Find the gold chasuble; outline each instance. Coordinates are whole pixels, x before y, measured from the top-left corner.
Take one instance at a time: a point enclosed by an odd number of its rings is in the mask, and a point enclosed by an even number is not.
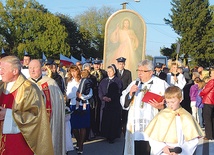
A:
[[[28,80],[21,74],[15,82],[12,88],[9,93],[11,93],[15,91],[17,91],[17,93],[13,104],[12,111],[13,118],[18,127],[27,143],[33,152],[37,155],[54,155],[51,135],[50,126],[48,119],[44,102],[41,92],[37,86]],[[0,85],[0,96],[6,87],[6,84],[1,82]],[[1,132],[0,134],[2,134],[2,130]]]
[[[182,108],[180,108],[175,111],[172,110],[168,108],[165,108],[165,109],[158,113],[150,123],[145,130],[145,132],[151,139],[162,142],[171,143],[178,143],[178,140],[176,126],[176,116],[180,116],[182,127],[182,131],[184,135],[184,140],[187,141],[191,140],[198,137],[202,137],[205,135],[204,134],[198,123],[189,112]]]
[[[66,153],[65,148],[65,108],[64,97],[62,93],[55,80],[47,76],[42,76],[42,78],[38,81],[36,83],[30,77],[29,80],[35,83],[38,87],[42,93],[43,93],[46,107],[46,110],[49,118],[51,134],[52,134],[52,141],[54,149],[54,154],[57,155],[63,155]]]

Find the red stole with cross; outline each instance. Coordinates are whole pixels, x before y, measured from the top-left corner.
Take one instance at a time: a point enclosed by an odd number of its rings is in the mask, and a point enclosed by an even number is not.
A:
[[[45,83],[41,84],[42,90],[45,95],[46,99],[46,109],[48,116],[50,122],[50,120],[52,112],[51,98],[49,89],[48,84],[46,81]]]
[[[1,134],[0,132],[1,137],[0,148],[0,154],[3,155],[15,155],[13,154],[20,155],[34,155],[33,151],[30,148],[26,142],[22,134],[23,133],[13,134],[2,134],[2,132],[4,121],[0,121],[0,128]],[[9,94],[4,94],[2,91],[2,94],[0,96],[0,106],[1,106],[8,109],[12,109],[12,108],[16,94],[17,90],[15,90],[15,91]]]

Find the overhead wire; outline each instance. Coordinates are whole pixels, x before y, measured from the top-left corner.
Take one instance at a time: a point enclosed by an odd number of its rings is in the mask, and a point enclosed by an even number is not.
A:
[[[152,28],[162,34],[168,37],[175,39],[178,39],[176,38],[162,29],[160,29],[160,30],[154,27],[153,26],[153,25],[160,26],[170,26],[165,24],[155,23],[151,22],[148,18],[144,17],[146,16],[141,14],[143,13],[140,13],[140,11],[130,3],[127,3],[128,7],[129,5],[132,10],[136,10],[136,12],[138,12],[142,15],[140,16],[143,16],[144,19],[147,19],[145,20],[150,22],[146,22],[147,25],[151,25],[151,29]]]
[[[153,29],[163,35],[176,40],[179,37],[175,37],[170,34],[161,28],[159,27],[165,27],[170,26],[165,24],[160,23],[156,23],[152,22],[147,18],[146,19],[145,15],[141,15],[143,14],[135,7],[130,3],[127,3],[128,7],[131,7],[129,8],[139,13],[146,21],[145,20],[146,25],[150,25],[149,27]],[[173,43],[174,42],[161,42],[157,41],[147,40],[147,42],[158,44],[162,45],[163,48],[164,46],[164,44],[169,44],[169,45]],[[155,51],[154,50],[148,49],[146,45],[146,53],[150,53]],[[155,27],[153,26],[157,26]],[[158,26],[158,29],[157,27]]]

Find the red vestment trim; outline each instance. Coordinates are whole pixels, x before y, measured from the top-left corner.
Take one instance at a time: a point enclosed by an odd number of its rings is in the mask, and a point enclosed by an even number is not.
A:
[[[22,134],[21,133],[15,134],[4,134],[0,133],[1,135],[0,153],[0,155],[15,155],[13,154],[20,155],[34,155],[33,151],[30,148],[26,142]],[[7,94],[2,93],[0,96],[0,106],[4,107],[5,108],[12,109],[13,103],[14,105],[14,101],[16,94],[17,90],[12,93],[5,95]],[[0,126],[1,130],[2,132],[3,126],[4,121],[0,121]]]
[[[41,84],[42,90],[44,92],[46,99],[46,109],[48,116],[50,122],[51,115],[52,113],[52,109],[51,100],[50,93],[49,89],[48,84],[46,81],[45,83]]]

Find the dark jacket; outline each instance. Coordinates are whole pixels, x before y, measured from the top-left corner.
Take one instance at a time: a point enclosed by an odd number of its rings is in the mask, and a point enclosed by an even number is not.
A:
[[[91,79],[87,78],[82,78],[79,86],[77,92],[82,93],[80,94],[88,95],[90,91],[90,88],[92,88],[92,83]]]
[[[156,75],[156,71],[154,75],[158,77],[161,79],[166,81],[167,77],[166,79],[167,75],[165,72],[161,71],[158,76]]]
[[[57,72],[56,73],[52,73],[52,74],[51,78],[55,80],[58,85],[60,89],[63,94],[65,93],[65,87],[63,79]]]
[[[121,80],[123,84],[123,89],[124,91],[131,82],[132,82],[132,78],[131,73],[129,70],[124,69],[122,76],[121,75],[118,70],[117,75],[117,76],[120,80],[121,78]]]
[[[101,100],[102,100],[104,96],[106,96],[110,98],[111,98],[112,101],[111,102],[115,103],[116,101],[116,104],[120,105],[120,97],[122,93],[122,82],[119,78],[115,76],[113,79],[109,79],[108,77],[102,80],[99,86],[99,96]]]
[[[105,70],[101,69],[100,69],[96,71],[94,69],[91,73],[91,75],[92,75],[96,77],[97,82],[98,86],[99,84],[103,79],[107,77],[107,72]],[[98,74],[98,72],[99,72],[99,73]]]

